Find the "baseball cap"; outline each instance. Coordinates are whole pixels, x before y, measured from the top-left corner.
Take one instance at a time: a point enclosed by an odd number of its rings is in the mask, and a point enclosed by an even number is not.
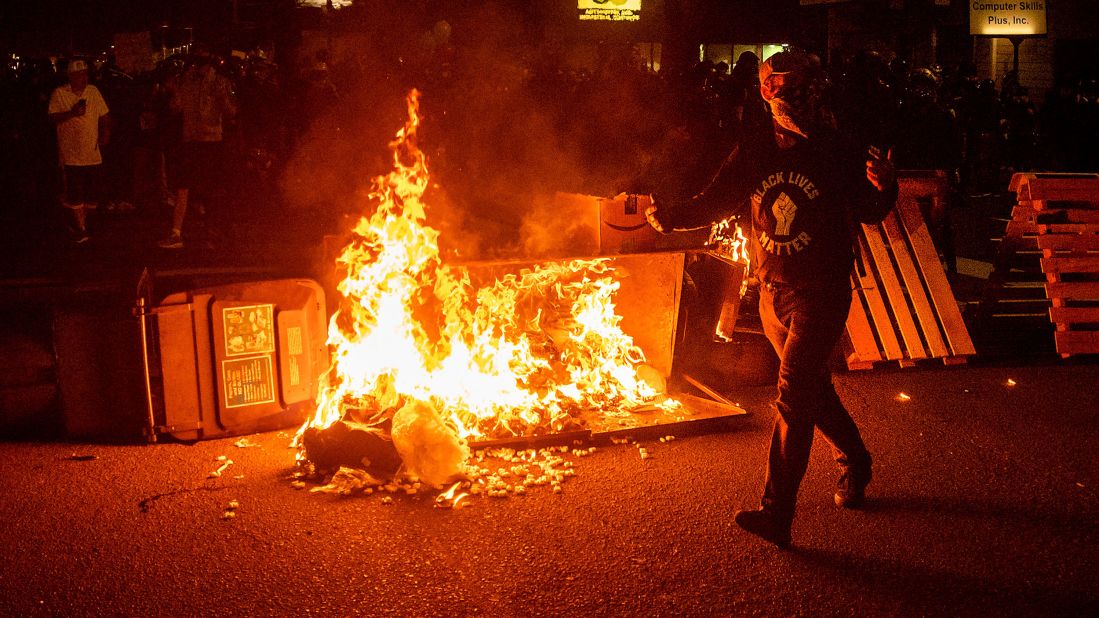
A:
[[[84,60],[77,59],[69,62],[67,69],[67,71],[71,73],[73,72],[86,71],[88,67]]]

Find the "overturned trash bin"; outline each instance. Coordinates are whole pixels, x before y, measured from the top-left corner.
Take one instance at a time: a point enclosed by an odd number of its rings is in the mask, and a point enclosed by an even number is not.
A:
[[[162,435],[181,440],[198,440],[282,428],[302,423],[315,404],[319,379],[328,367],[324,294],[320,286],[310,279],[283,279],[195,288],[170,294],[152,305],[144,298],[139,299],[136,312],[140,321],[145,373],[147,417],[146,434],[152,442]]]

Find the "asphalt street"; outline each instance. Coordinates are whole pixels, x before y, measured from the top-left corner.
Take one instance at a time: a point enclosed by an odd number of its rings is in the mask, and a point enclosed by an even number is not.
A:
[[[605,616],[904,616],[1099,616],[1099,363],[1088,357],[1062,361],[1048,347],[1025,355],[979,355],[966,366],[945,367],[935,360],[911,367],[838,374],[835,381],[875,457],[875,475],[864,510],[840,511],[831,501],[837,474],[826,445],[818,439],[801,494],[792,550],[782,551],[742,532],[731,523],[733,510],[758,504],[771,421],[773,386],[725,385],[724,393],[749,411],[720,431],[678,427],[675,441],[640,440],[652,457],[643,460],[634,445],[598,445],[593,455],[574,459],[578,473],[556,494],[544,487],[507,499],[476,497],[457,510],[434,508],[435,491],[395,495],[388,505],[379,495],[343,497],[294,488],[295,452],[288,447],[294,428],[248,437],[257,447],[238,448],[233,438],[188,444],[116,445],[48,440],[0,442],[0,520],[6,528],[0,571],[0,614],[16,616],[188,615]],[[4,307],[46,306],[77,288],[130,297],[142,270],[324,277],[332,269],[323,234],[348,229],[350,224],[304,213],[260,209],[245,216],[195,221],[181,251],[159,250],[154,243],[165,232],[166,212],[97,213],[88,246],[70,246],[58,226],[16,216],[4,225],[0,295]],[[959,255],[988,261],[987,235],[1005,203],[968,204],[958,228]],[[959,301],[979,294],[980,280],[955,281]],[[220,477],[208,478],[223,456],[234,461]],[[5,324],[9,332],[25,334],[19,324]]]
[[[434,508],[435,491],[396,495],[389,505],[379,495],[342,497],[293,488],[294,451],[288,448],[292,430],[250,436],[256,447],[237,448],[235,438],[187,444],[113,446],[81,443],[0,443],[0,519],[5,525],[5,557],[0,563],[0,613],[7,615],[219,615],[580,616],[841,615],[902,616],[1096,615],[1099,611],[1099,423],[1099,365],[1053,362],[959,367],[929,366],[838,375],[836,382],[877,460],[865,510],[841,511],[831,503],[836,474],[826,445],[818,439],[802,490],[792,549],[781,551],[736,529],[731,513],[758,500],[771,415],[768,386],[729,391],[749,412],[723,431],[694,434],[681,427],[675,441],[642,440],[652,457],[642,460],[635,445],[600,445],[592,455],[575,459],[578,472],[558,495],[544,488],[506,499],[476,497],[457,510]],[[221,455],[234,462],[221,477],[209,478]],[[238,502],[231,520],[223,514]]]

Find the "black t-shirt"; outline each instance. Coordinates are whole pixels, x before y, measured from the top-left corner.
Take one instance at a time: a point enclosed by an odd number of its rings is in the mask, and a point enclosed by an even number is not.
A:
[[[707,189],[695,197],[683,209],[683,222],[708,223],[733,215],[750,214],[751,231],[747,232],[753,271],[761,281],[803,287],[827,287],[845,284],[853,266],[854,224],[881,221],[895,202],[896,190],[880,192],[866,178],[866,153],[834,132],[824,132],[808,140],[799,140],[792,148],[780,149],[771,135],[743,146],[729,159]]]

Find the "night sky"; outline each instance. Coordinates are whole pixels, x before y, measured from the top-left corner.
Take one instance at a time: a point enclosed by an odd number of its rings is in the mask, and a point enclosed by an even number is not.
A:
[[[174,27],[193,26],[197,31],[218,32],[229,27],[232,20],[232,0],[7,0],[0,4],[0,48],[16,50],[25,53],[62,52],[94,53],[108,46],[113,33],[155,30],[158,24],[169,22]],[[286,0],[239,0],[241,17],[245,19],[259,13],[269,13]]]

